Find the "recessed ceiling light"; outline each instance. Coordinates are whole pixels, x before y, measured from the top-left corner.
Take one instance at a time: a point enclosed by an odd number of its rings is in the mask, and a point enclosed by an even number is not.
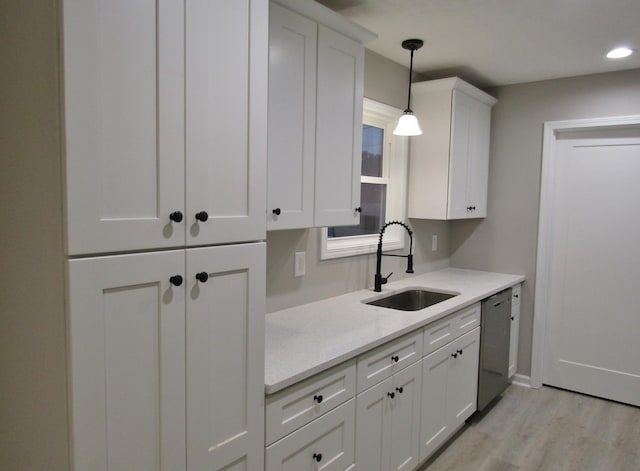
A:
[[[620,47],[613,49],[607,53],[607,58],[622,58],[626,57],[630,55],[634,52],[633,50],[627,47]]]

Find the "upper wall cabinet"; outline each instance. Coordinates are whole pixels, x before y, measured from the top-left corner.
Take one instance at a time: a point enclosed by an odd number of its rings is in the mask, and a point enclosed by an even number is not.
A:
[[[70,255],[257,240],[264,238],[267,71],[267,2],[263,0],[224,2],[169,0],[161,2],[134,2],[97,0],[63,1],[67,212],[67,250]]]
[[[358,224],[359,220],[362,105],[364,74],[364,42],[373,39],[374,35],[315,2],[295,0],[279,0],[270,4],[269,53],[268,159],[267,229],[283,229]]]
[[[446,220],[486,217],[491,108],[498,100],[458,78],[449,78],[413,84],[413,108],[423,130],[423,135],[411,138],[408,209],[408,217],[414,218]]]

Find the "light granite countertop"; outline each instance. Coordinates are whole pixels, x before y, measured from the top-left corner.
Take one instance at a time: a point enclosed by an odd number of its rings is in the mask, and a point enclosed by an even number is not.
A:
[[[421,327],[523,281],[525,276],[449,268],[388,283],[380,294],[367,289],[271,313],[266,316],[265,387],[266,394],[272,394],[293,384]],[[363,302],[412,287],[416,287],[461,294],[433,306],[417,311],[401,311],[368,305]]]

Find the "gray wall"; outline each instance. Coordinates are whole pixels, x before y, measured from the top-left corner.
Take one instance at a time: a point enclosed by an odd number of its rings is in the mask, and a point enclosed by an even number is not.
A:
[[[320,229],[307,229],[303,230],[271,231],[267,236],[267,311],[269,312],[326,298],[365,288],[372,285],[375,271],[375,254],[320,261]],[[365,96],[401,109],[406,107],[408,79],[408,69],[372,52],[367,50],[365,60]],[[411,225],[414,232],[414,269],[417,274],[449,266],[449,222],[411,220]],[[399,279],[405,276],[406,260],[387,257],[383,261],[383,272],[394,271],[393,279]],[[299,251],[306,252],[306,276],[294,279],[294,254]],[[434,233],[438,235],[438,251],[431,252],[431,237]]]
[[[62,219],[59,80],[57,2],[3,0],[0,4],[0,135],[0,212],[3,218],[0,235],[0,257],[2,268],[0,279],[0,469],[16,471],[47,470],[65,470],[69,467],[66,398],[67,392],[66,375]]]
[[[497,105],[493,108],[488,203],[488,217],[483,220],[455,221],[451,223],[451,265],[455,267],[521,274],[527,278],[523,291],[518,373],[530,375],[534,293],[535,288],[536,258],[543,123],[547,121],[640,114],[640,69],[627,71],[499,87],[487,91],[499,99]]]

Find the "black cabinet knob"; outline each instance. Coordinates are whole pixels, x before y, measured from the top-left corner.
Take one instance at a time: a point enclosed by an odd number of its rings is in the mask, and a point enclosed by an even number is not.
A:
[[[397,363],[399,360],[399,356],[392,356],[391,358],[394,363]]]
[[[355,210],[356,212],[361,213],[362,209],[361,207],[356,207]]]
[[[321,395],[314,395],[314,398],[313,398],[316,403],[319,404],[323,402],[323,396]]]
[[[400,394],[404,393],[403,392],[403,387],[396,387],[396,391]]]
[[[180,275],[175,275],[170,277],[170,283],[174,285],[175,286],[180,286],[183,282],[183,277]]]
[[[512,316],[511,315],[511,320],[513,321],[516,319]]]
[[[458,356],[458,354],[457,353],[452,353],[451,355],[453,358],[457,358]]]
[[[203,282],[203,283],[207,281],[209,277],[208,273],[204,272],[199,272],[201,273],[197,273],[195,276],[198,281]]]
[[[179,223],[183,220],[183,215],[181,211],[175,211],[169,215],[169,219],[174,222]]]
[[[196,213],[195,217],[198,221],[205,222],[208,220],[208,213],[205,211],[201,211],[197,213]]]
[[[395,397],[395,393],[393,392],[388,392],[387,395],[389,397],[392,399]]]
[[[514,294],[514,298],[519,298],[519,295],[518,294]]]
[[[276,208],[272,210],[272,213],[276,215],[276,216],[281,214],[281,210],[280,208]]]
[[[313,458],[316,462],[320,462],[322,459],[322,454],[320,453],[315,453],[313,454]]]
[[[463,350],[459,349],[458,348],[457,352],[460,356],[461,355],[463,354]]]

